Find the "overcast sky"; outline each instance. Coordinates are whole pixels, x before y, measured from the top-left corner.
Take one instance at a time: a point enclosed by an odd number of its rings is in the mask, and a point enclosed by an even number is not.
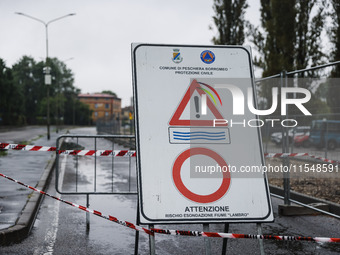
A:
[[[113,90],[122,100],[122,106],[129,106],[132,93],[131,60],[131,42],[178,44],[212,45],[211,39],[216,32],[209,30],[209,25],[213,26],[213,0],[73,0],[0,0],[0,56],[9,68],[24,55],[32,56],[36,61],[41,61],[46,57],[45,38],[45,28],[42,23],[13,13],[21,12],[40,19],[46,22],[70,13],[77,14],[49,24],[49,56],[57,58],[65,62],[75,75],[75,86],[81,89],[82,93],[100,92],[104,90]],[[252,0],[246,18],[257,24],[259,17],[259,0]]]

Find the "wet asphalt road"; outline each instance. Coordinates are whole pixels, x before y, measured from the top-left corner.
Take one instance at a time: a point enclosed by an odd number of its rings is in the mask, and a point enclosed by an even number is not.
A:
[[[36,152],[22,151],[8,150],[5,156],[0,156],[0,172],[11,177],[23,181],[21,182],[30,183],[32,186],[36,185],[42,174],[48,161],[52,159],[52,153],[48,152]],[[30,190],[18,185],[14,186],[8,181],[2,178],[0,180],[0,230],[14,225],[20,213],[27,201],[27,199],[31,192]],[[5,132],[0,132],[0,142],[17,143],[27,142],[31,145],[55,146],[55,140],[57,136],[56,132],[51,132],[51,139],[49,140],[42,134],[46,133],[46,127],[39,126],[20,128]]]
[[[47,197],[43,202],[31,234],[28,238],[21,243],[6,247],[0,247],[0,254],[91,254],[134,254],[134,231],[101,218],[91,215],[90,231],[86,230],[85,212]],[[340,221],[327,216],[314,216],[282,217],[277,215],[277,205],[283,202],[278,199],[272,199],[276,222],[263,224],[263,234],[275,234],[313,236],[340,237]],[[123,220],[135,222],[137,200],[135,195],[90,195],[90,207],[105,214],[109,214]],[[64,169],[57,170],[64,172],[63,183],[59,186],[66,191],[75,191],[75,165],[79,164],[77,175],[78,189],[83,191],[94,189],[93,160],[79,156],[77,164],[75,159],[69,156],[64,161]],[[266,254],[340,254],[340,244],[323,244],[303,242],[287,242],[264,240]],[[185,237],[156,235],[156,254],[205,254],[203,238],[199,237]],[[110,178],[115,182],[114,190],[128,190],[128,180],[129,176],[126,162],[116,162],[113,174],[106,159],[98,162],[98,176],[96,188],[104,192],[112,190]],[[260,254],[257,240],[238,240],[228,240],[228,254]],[[229,231],[235,233],[257,234],[256,224],[231,224]],[[161,228],[188,230],[202,230],[202,225],[181,225],[155,226]],[[82,205],[86,205],[86,199],[84,195],[62,195],[62,199]],[[139,254],[148,254],[148,238],[146,234],[140,233]],[[222,240],[217,238],[211,238],[212,254],[221,254]],[[134,167],[131,172],[131,190],[136,190],[136,181]],[[223,232],[223,225],[211,224],[210,231]],[[72,133],[95,133],[95,129],[72,130]],[[54,176],[48,188],[49,193],[55,195]],[[84,146],[86,141],[80,141]]]
[[[14,143],[19,143],[26,142],[34,138],[47,134],[47,127],[45,126],[28,126],[24,127],[18,128],[7,130],[9,129],[3,130],[1,130],[0,135],[0,140],[1,142]],[[54,130],[51,126],[50,132],[52,133]]]

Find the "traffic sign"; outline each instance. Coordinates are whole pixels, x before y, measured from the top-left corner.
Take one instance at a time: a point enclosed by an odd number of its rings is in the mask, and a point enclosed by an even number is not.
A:
[[[198,82],[196,81],[198,80],[193,80],[176,110],[171,119],[169,123],[170,126],[191,126],[189,127],[198,126],[209,126],[213,127],[213,119],[197,119],[200,117],[195,116],[196,118],[191,119],[191,115],[189,118],[185,119],[180,119],[186,107],[192,98],[195,91],[196,92],[197,92],[201,98],[204,94],[206,96],[205,92]],[[215,119],[223,119],[222,115],[220,113],[216,107],[209,98],[206,97],[206,104],[209,109],[213,114]],[[198,98],[198,96],[195,97]],[[197,111],[198,113],[198,108]]]
[[[187,150],[181,153],[176,159],[173,166],[173,177],[174,183],[180,193],[190,200],[199,203],[203,203],[203,204],[215,202],[224,196],[228,190],[230,185],[230,173],[227,164],[221,156],[214,151],[206,148],[195,147]],[[202,195],[194,193],[188,189],[185,185],[182,180],[181,174],[181,170],[183,165],[186,160],[195,155],[202,155],[210,157],[216,161],[220,167],[226,166],[226,168],[222,175],[222,181],[220,187],[215,191],[210,194]]]
[[[259,128],[248,124],[249,120],[253,123],[257,116],[247,109],[240,114],[232,109],[244,101],[243,95],[248,93],[248,88],[255,94],[252,69],[251,56],[249,49],[239,46],[205,46],[132,44],[137,146],[137,167],[139,188],[140,218],[142,223],[182,223],[193,222],[197,223],[218,222],[268,222],[274,220],[266,176],[262,171],[243,171],[246,170],[260,168],[264,163],[260,132]],[[256,96],[251,97],[256,106]]]

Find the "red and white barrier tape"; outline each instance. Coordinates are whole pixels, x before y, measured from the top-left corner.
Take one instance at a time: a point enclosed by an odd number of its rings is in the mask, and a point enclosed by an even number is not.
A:
[[[150,229],[141,227],[132,223],[125,221],[120,220],[115,217],[108,215],[104,215],[100,212],[62,199],[52,195],[16,180],[1,173],[0,172],[0,176],[17,183],[28,188],[59,201],[77,208],[95,215],[108,220],[132,229],[134,230],[143,232],[153,236],[155,232],[156,233],[170,235],[185,236],[208,237],[212,237],[234,239],[264,239],[273,240],[296,241],[301,241],[324,242],[333,242],[340,243],[340,238],[318,237],[289,236],[267,235],[259,235],[241,234],[229,233],[211,232],[195,231],[173,230],[153,228]]]
[[[270,158],[287,157],[296,157],[305,156],[309,156],[309,154],[307,153],[265,153],[264,156]]]
[[[59,154],[73,155],[86,156],[105,156],[124,157],[124,156],[131,157],[136,157],[136,151],[122,150],[61,150],[57,150],[56,147],[39,146],[29,145],[13,144],[5,143],[0,143],[0,149],[4,149],[9,150],[7,149],[15,150],[36,151],[55,151]]]
[[[340,161],[336,160],[332,160],[321,157],[317,157],[317,156],[310,155],[310,157],[323,161],[329,163],[336,164],[340,164]]]
[[[291,157],[295,157],[308,156],[312,158],[316,159],[329,163],[336,164],[340,164],[340,161],[336,160],[332,160],[321,157],[315,156],[308,153],[265,153],[264,156],[268,158],[278,158]]]
[[[59,201],[77,208],[108,220],[111,221],[115,222],[126,227],[128,227],[138,231],[141,231],[151,235],[154,233],[150,230],[136,225],[127,221],[122,221],[112,216],[108,215],[104,215],[100,212],[74,203],[70,202],[49,194],[45,192],[26,184],[0,173],[0,176],[17,183],[25,187],[33,190],[42,194],[43,195],[47,196]]]
[[[8,149],[15,150],[19,150],[36,151],[56,151],[56,147],[37,146],[31,145],[14,144],[4,143],[0,143],[0,149],[10,150]]]
[[[60,154],[72,155],[85,156],[105,156],[124,157],[136,157],[136,151],[122,150],[58,150],[57,153]]]
[[[88,156],[104,156],[125,157],[123,156],[130,157],[136,157],[136,151],[132,150],[57,150],[56,147],[39,146],[29,145],[14,144],[4,143],[0,143],[0,149],[4,149],[32,151],[55,151],[59,154],[69,155]],[[336,164],[340,164],[340,161],[336,160],[332,160],[321,157],[315,156],[308,153],[265,153],[264,156],[268,158],[296,157],[307,156],[329,163]]]

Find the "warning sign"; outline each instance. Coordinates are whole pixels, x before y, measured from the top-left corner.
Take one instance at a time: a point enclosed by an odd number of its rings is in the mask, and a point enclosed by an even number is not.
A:
[[[206,92],[210,93],[205,89],[201,87],[199,83],[195,80],[193,80],[190,85],[169,123],[170,126],[208,126],[213,127],[214,125],[213,119],[223,119],[221,114],[212,102],[210,98],[207,98]],[[189,103],[193,96],[194,92],[197,92],[199,96],[194,96],[195,110],[196,114],[194,119],[180,119],[186,107]],[[201,115],[200,116],[199,109],[199,101],[201,97],[202,103],[202,107],[206,107],[202,111],[205,116],[208,108],[213,114],[215,118],[209,119],[199,119]],[[205,86],[209,86],[215,93],[218,97],[222,106],[222,102],[218,94],[215,89],[214,89],[209,85],[205,84]],[[215,100],[214,97],[211,98]],[[200,83],[203,84],[205,83]]]
[[[254,91],[251,57],[248,49],[238,46],[196,46],[133,44],[132,46],[136,124],[140,217],[142,223],[229,222],[266,222],[274,220],[266,177],[262,171],[242,171],[250,166],[263,166],[264,162],[259,128],[247,125],[248,121],[257,117],[244,107],[244,96],[250,91]],[[253,105],[257,99],[253,96]]]

